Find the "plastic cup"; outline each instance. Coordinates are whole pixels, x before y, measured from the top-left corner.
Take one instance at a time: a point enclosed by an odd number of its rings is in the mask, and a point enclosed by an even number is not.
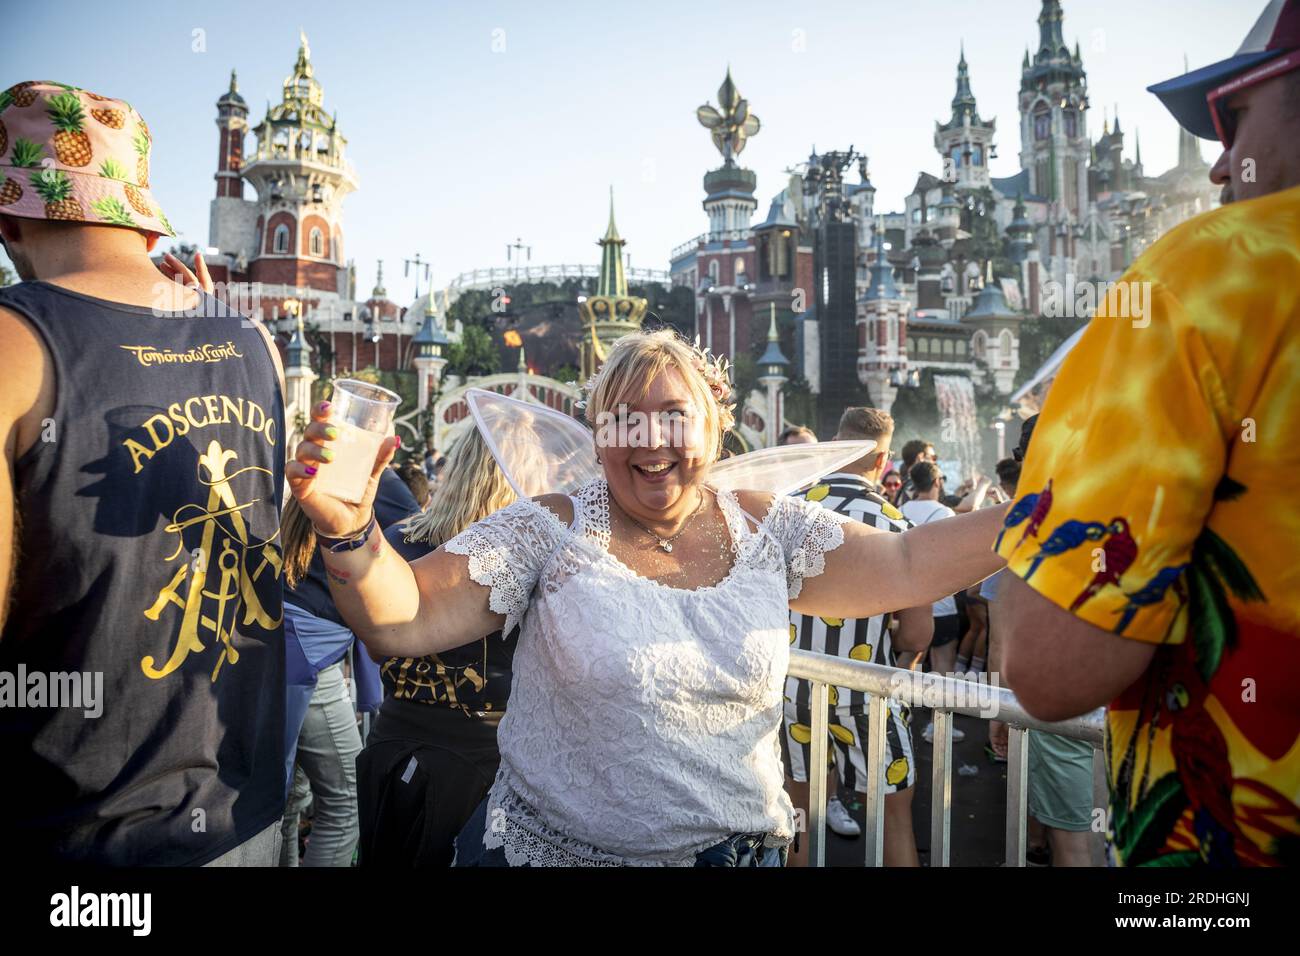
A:
[[[389,390],[366,382],[350,379],[336,379],[333,384],[330,421],[338,430],[339,436],[329,447],[334,451],[334,461],[319,464],[314,489],[351,503],[360,502],[368,484],[380,446],[390,432],[400,396]]]

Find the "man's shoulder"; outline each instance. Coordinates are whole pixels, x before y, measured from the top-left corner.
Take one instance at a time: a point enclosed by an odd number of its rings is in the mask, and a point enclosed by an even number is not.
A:
[[[847,509],[853,516],[864,522],[874,524],[878,529],[902,531],[906,530],[913,525],[899,509],[878,493],[868,490],[848,502]]]
[[[1175,226],[1132,264],[1125,278],[1157,282],[1176,294],[1186,285],[1217,281],[1226,273],[1234,276],[1264,274],[1272,276],[1300,274],[1300,185],[1253,199],[1234,202],[1200,214]],[[1275,294],[1275,282],[1266,282],[1262,287]],[[1238,293],[1243,286],[1240,281],[1233,281],[1232,288]]]
[[[821,491],[820,497],[810,497],[829,509],[884,530],[905,530],[912,525],[899,510],[862,480],[834,477],[813,488],[810,492]]]

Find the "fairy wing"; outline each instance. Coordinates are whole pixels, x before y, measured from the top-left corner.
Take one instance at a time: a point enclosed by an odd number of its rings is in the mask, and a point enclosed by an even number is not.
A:
[[[780,495],[791,494],[825,474],[832,473],[871,452],[877,446],[875,441],[865,440],[779,446],[760,449],[719,461],[712,466],[706,484],[718,491],[752,490]]]
[[[481,389],[471,388],[464,394],[472,416],[487,445],[511,486],[519,497],[532,497],[549,493],[570,493],[602,472],[595,457],[592,433],[578,420],[557,410]]]

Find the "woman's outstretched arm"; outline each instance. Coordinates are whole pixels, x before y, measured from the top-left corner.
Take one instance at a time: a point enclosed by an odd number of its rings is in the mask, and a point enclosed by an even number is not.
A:
[[[878,530],[855,521],[843,524],[844,544],[824,555],[825,569],[820,575],[805,578],[799,596],[789,605],[796,611],[831,617],[861,618],[933,602],[961,590],[997,572],[1005,563],[991,548],[1005,514],[1006,506],[988,508],[919,526],[900,534]]]
[[[341,553],[322,552],[331,595],[342,618],[374,657],[419,657],[467,644],[501,628],[506,617],[489,611],[489,589],[477,584],[469,577],[467,557],[446,552],[441,548],[409,564],[387,542],[377,526],[360,549]]]

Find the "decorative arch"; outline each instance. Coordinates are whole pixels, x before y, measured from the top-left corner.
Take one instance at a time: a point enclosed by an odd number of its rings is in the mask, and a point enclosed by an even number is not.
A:
[[[473,379],[442,394],[433,407],[434,419],[434,442],[436,449],[445,450],[457,434],[466,427],[473,427],[465,392],[471,387],[498,393],[550,408],[575,417],[578,411],[574,403],[580,399],[581,392],[576,385],[569,385],[555,379],[530,373],[501,373]],[[416,411],[398,420],[399,427],[405,426],[415,440],[419,440]]]

